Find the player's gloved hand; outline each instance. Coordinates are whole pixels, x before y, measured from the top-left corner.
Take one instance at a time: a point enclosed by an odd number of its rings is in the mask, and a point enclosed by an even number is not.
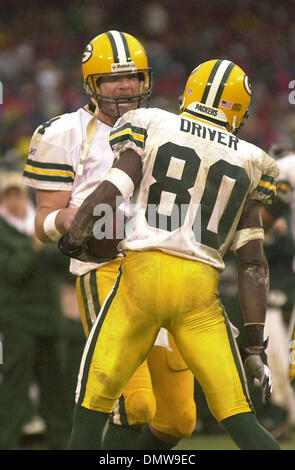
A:
[[[113,258],[100,258],[92,254],[87,247],[87,243],[83,245],[74,245],[70,237],[69,232],[66,232],[60,239],[58,243],[58,247],[60,252],[64,255],[84,262],[88,262],[101,263],[106,262],[111,260]]]
[[[60,251],[63,255],[75,258],[81,254],[82,250],[83,247],[78,245],[74,245],[71,240],[69,233],[70,232],[66,232],[60,239],[58,243],[58,247]]]
[[[241,355],[244,365],[244,367],[247,378],[249,389],[250,394],[254,391],[255,378],[259,381],[262,391],[262,400],[264,404],[270,399],[272,392],[272,386],[271,375],[270,370],[268,366],[266,350],[268,342],[268,338],[260,348],[249,347],[241,348]]]

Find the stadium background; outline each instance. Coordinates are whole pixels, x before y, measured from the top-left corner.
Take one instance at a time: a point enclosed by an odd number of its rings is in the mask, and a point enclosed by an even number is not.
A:
[[[136,35],[145,46],[154,75],[153,93],[150,105],[178,112],[178,97],[181,93],[188,75],[196,65],[208,59],[225,58],[234,61],[248,73],[252,86],[253,95],[250,111],[250,117],[240,136],[267,150],[274,143],[293,143],[294,113],[295,105],[290,102],[290,82],[295,79],[295,30],[293,1],[286,0],[280,3],[274,0],[263,2],[252,0],[225,1],[221,0],[163,0],[159,1],[139,0],[94,0],[32,1],[2,0],[0,12],[0,76],[3,94],[0,109],[0,171],[8,167],[22,168],[27,155],[30,138],[37,125],[59,114],[71,111],[87,103],[82,86],[81,64],[80,60],[84,46],[96,35],[109,29],[118,29]],[[221,439],[219,448],[234,448],[223,435],[214,438],[215,445]],[[210,449],[210,435],[202,447]],[[289,441],[284,445],[294,448],[294,441]],[[200,436],[198,448],[207,437]]]

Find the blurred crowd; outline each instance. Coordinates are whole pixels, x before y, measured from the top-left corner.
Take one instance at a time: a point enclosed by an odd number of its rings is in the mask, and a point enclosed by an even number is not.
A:
[[[250,110],[251,117],[242,132],[242,136],[265,149],[277,142],[288,142],[292,135],[294,107],[289,101],[290,83],[295,77],[295,26],[292,13],[292,0],[285,0],[282,4],[275,1],[238,0],[231,2],[220,0],[188,0],[184,3],[177,0],[131,0],[127,2],[119,0],[76,0],[59,2],[50,0],[46,2],[27,0],[23,9],[16,0],[3,0],[0,19],[0,78],[2,85],[2,103],[0,107],[0,164],[11,165],[21,162],[26,158],[31,135],[36,126],[56,115],[74,110],[87,101],[82,87],[81,58],[84,47],[95,35],[110,29],[119,29],[139,37],[147,51],[154,74],[153,96],[149,105],[158,106],[173,111],[178,112],[178,97],[181,93],[188,75],[196,65],[205,60],[219,57],[233,60],[249,74],[252,84],[253,98]]]

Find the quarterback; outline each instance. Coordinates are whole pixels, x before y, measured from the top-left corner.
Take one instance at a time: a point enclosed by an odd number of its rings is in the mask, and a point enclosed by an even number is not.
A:
[[[268,282],[268,268],[263,249],[264,236],[260,208],[261,204],[271,203],[276,191],[277,166],[274,160],[259,148],[239,139],[234,147],[210,137],[219,132],[236,134],[247,114],[250,101],[250,88],[247,76],[238,66],[226,59],[204,62],[191,73],[183,94],[180,116],[158,109],[137,109],[126,113],[118,120],[110,134],[110,141],[116,161],[96,190],[85,200],[75,217],[69,230],[59,241],[59,249],[66,255],[79,258],[87,241],[92,235],[94,222],[93,207],[108,203],[114,209],[116,197],[131,198],[134,206],[121,247],[124,256],[116,284],[100,312],[85,346],[78,381],[74,422],[70,449],[94,449],[99,447],[99,441],[92,431],[98,428],[102,431],[115,402],[134,371],[147,357],[161,327],[168,329],[184,359],[202,387],[212,414],[224,427],[240,449],[280,449],[275,440],[258,422],[254,414],[248,388],[255,379],[259,379],[265,400],[270,397],[272,385],[265,352],[264,327]],[[239,290],[247,340],[241,360],[232,329],[218,296],[218,273],[224,269],[223,255],[231,245],[239,260]],[[207,131],[193,135],[182,129],[186,121],[197,123]],[[158,206],[158,216],[149,220],[148,205]],[[175,228],[175,216],[182,205],[185,209]],[[192,229],[197,218],[200,228],[199,232]],[[110,340],[115,345],[110,353]],[[163,218],[167,222],[164,230]]]
[[[24,171],[24,183],[36,189],[37,211],[35,223],[37,236],[44,242],[57,242],[70,226],[74,216],[84,200],[97,186],[111,168],[114,158],[109,142],[109,134],[115,121],[127,111],[145,105],[150,95],[152,86],[152,75],[144,48],[137,39],[128,34],[117,31],[109,31],[96,37],[86,46],[82,60],[82,68],[85,90],[91,102],[74,112],[55,117],[37,128],[32,138],[29,155]],[[195,426],[196,412],[193,393],[194,379],[176,348],[172,338],[162,328],[149,358],[149,368],[146,360],[139,368],[126,386],[122,395],[114,407],[108,432],[103,443],[109,449],[132,449],[140,435],[141,426],[149,422],[153,433],[146,429],[146,438],[151,440],[151,444],[145,443],[147,450],[150,445],[166,449],[176,444],[181,437],[190,435]],[[71,259],[70,270],[77,278],[77,292],[79,309],[86,336],[87,337],[104,301],[115,283],[123,256],[118,256],[110,262],[102,262],[91,256],[82,260]],[[152,381],[150,369],[155,376]]]

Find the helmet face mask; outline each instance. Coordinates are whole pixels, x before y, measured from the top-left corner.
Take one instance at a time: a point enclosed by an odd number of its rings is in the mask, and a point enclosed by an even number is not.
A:
[[[193,70],[187,81],[185,89],[181,98],[180,111],[184,111],[226,128],[231,133],[236,134],[243,125],[245,120],[248,116],[248,109],[251,97],[251,89],[248,78],[242,69],[234,63],[227,60],[215,59],[203,63]]]
[[[145,82],[152,83],[151,71],[148,72],[139,70],[132,74],[126,74],[125,72],[118,74],[97,74],[89,75],[84,86],[86,92],[90,97],[99,107],[102,112],[112,118],[118,118],[123,114],[120,110],[120,105],[135,104],[129,109],[135,109],[147,105],[149,97],[151,93],[151,87],[146,87]],[[104,78],[116,78],[121,75],[128,76],[134,75],[139,77],[140,83],[140,90],[138,94],[127,96],[123,96],[116,97],[105,95],[101,92],[100,83]],[[112,111],[108,111],[108,107],[110,110],[110,105],[113,105],[114,112]],[[146,89],[148,91],[142,91]]]
[[[151,70],[148,66],[148,60],[144,49],[138,40],[129,34],[116,31],[109,31],[96,37],[86,46],[82,60],[82,68],[85,92],[103,113],[115,119],[121,116],[120,105],[131,105],[131,110],[147,104],[152,88],[152,74]],[[123,75],[128,76],[137,75],[140,80],[140,88],[139,92],[131,96],[121,96],[119,97],[107,96],[101,93],[100,86],[101,81],[105,78],[115,79]]]

